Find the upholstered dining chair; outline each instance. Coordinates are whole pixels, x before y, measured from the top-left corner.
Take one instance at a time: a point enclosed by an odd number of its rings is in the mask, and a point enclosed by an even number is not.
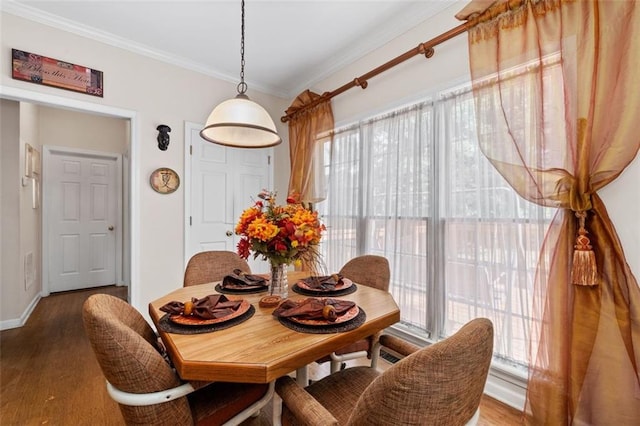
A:
[[[107,381],[108,394],[118,403],[126,424],[181,425],[227,425],[238,424],[259,411],[273,397],[273,385],[263,385],[228,383],[183,382],[163,355],[162,347],[155,333],[138,311],[121,299],[107,294],[96,294],[89,297],[83,305],[83,319],[85,330],[102,371]]]
[[[206,251],[195,254],[191,257],[185,270],[183,285],[184,287],[217,281],[221,281],[224,277],[235,269],[239,269],[246,273],[251,273],[251,269],[247,262],[236,253],[229,251]]]
[[[282,425],[289,425],[432,425],[452,426],[476,423],[479,418],[479,407],[493,352],[493,325],[487,318],[478,318],[467,323],[455,334],[444,340],[423,348],[389,335],[381,335],[380,344],[405,357],[380,374],[376,369],[364,366],[347,368],[303,388],[287,375],[276,381],[276,392],[282,399]]]
[[[351,259],[343,266],[339,272],[343,276],[351,280],[359,285],[363,285],[382,290],[388,292],[390,280],[390,269],[388,260],[384,257],[375,255],[363,255]],[[379,355],[379,351],[374,350],[378,338],[381,333],[377,333],[366,338],[348,345],[318,360],[317,363],[330,362],[330,369],[331,373],[338,371],[344,361],[365,357],[370,358],[372,367],[376,368]]]

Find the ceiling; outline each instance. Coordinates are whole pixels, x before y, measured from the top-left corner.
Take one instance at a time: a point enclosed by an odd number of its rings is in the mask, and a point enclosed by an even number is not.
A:
[[[451,5],[454,0],[424,0],[420,1],[392,0],[314,0],[247,0],[245,6],[245,80],[252,89],[289,99],[295,97],[298,93],[412,28]],[[240,78],[240,51],[241,13],[240,0],[177,0],[151,1],[83,0],[61,1],[1,0],[4,11],[69,31],[228,81],[238,82]],[[416,40],[415,45],[407,46],[408,50],[425,40]]]

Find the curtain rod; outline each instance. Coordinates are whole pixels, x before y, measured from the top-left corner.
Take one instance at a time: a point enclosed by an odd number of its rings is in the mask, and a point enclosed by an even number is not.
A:
[[[434,46],[466,32],[469,26],[468,22],[464,23],[445,32],[424,43],[421,43],[416,47],[404,53],[351,81],[330,92],[326,92],[321,96],[313,101],[292,112],[285,111],[285,115],[281,117],[281,122],[285,123],[298,114],[313,107],[342,93],[351,88],[358,86],[363,89],[367,88],[369,79],[419,54],[424,54],[426,58],[431,58],[434,54]]]

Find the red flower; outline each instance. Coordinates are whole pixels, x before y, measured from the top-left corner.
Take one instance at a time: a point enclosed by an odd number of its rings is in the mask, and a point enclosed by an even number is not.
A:
[[[276,242],[275,240],[274,248],[277,250],[275,251],[284,252],[288,250],[287,246],[282,240],[278,240]]]
[[[296,231],[296,225],[289,221],[284,224],[284,228],[286,232],[287,236],[289,236],[294,235]]]
[[[287,197],[286,202],[289,204],[300,204],[299,199],[300,197],[298,193],[293,192]]]
[[[240,239],[237,245],[237,249],[238,255],[245,259],[248,259],[250,252],[251,245],[249,241],[247,239],[241,238],[243,239]]]

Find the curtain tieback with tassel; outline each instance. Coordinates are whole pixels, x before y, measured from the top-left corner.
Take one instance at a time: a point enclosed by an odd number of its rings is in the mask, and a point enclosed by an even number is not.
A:
[[[590,244],[590,240],[587,236],[588,232],[585,227],[585,222],[587,214],[586,211],[577,211],[575,214],[579,221],[579,225],[578,234],[574,248],[571,276],[572,284],[577,285],[590,286],[594,286],[598,285],[598,280],[597,267],[592,245]]]

